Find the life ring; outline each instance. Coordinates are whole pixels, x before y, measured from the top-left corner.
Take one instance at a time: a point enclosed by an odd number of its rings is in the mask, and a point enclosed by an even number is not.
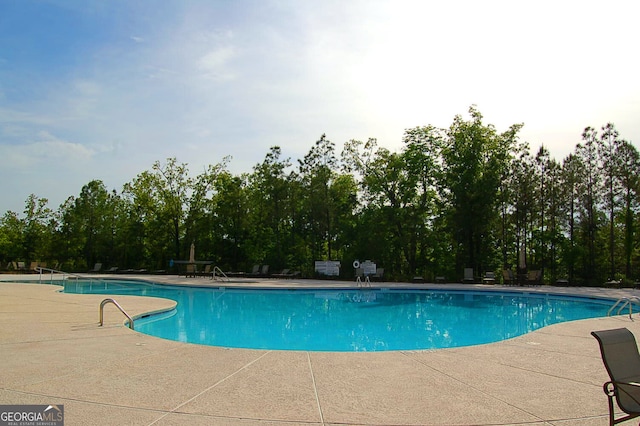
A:
[[[353,268],[356,269],[358,269],[360,267],[360,263],[359,260],[354,260],[353,264]]]

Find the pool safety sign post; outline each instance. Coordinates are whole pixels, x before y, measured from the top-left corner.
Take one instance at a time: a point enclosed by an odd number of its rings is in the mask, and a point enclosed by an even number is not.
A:
[[[29,426],[64,426],[64,405],[0,405],[0,426],[18,426],[22,425]]]
[[[365,260],[367,261],[362,262],[360,266],[363,270],[363,274],[366,276],[373,275],[375,275],[377,271],[377,265],[369,260]]]
[[[339,276],[340,265],[340,261],[315,261],[315,272],[321,275],[332,276]]]
[[[367,260],[361,263],[359,260],[354,260],[353,265],[354,269],[356,269],[356,283],[362,284],[360,276],[360,271],[361,269],[361,274],[365,276],[365,280],[364,283],[370,285],[370,275],[375,275],[377,271],[377,267],[375,263],[374,263],[369,260]]]
[[[375,275],[377,271],[377,265],[373,262],[369,260],[367,260],[361,263],[359,260],[354,260],[353,265],[354,269],[361,269],[363,275],[367,276],[371,275]]]

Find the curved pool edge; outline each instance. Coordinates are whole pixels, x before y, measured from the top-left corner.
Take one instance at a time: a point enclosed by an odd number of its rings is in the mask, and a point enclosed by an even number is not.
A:
[[[603,293],[603,289],[559,288],[546,286],[536,287],[516,287],[495,285],[439,284],[377,283],[377,285],[362,287],[353,282],[331,281],[328,286],[325,280],[279,280],[269,279],[228,282],[213,281],[205,278],[185,279],[181,277],[151,276],[130,278],[125,276],[110,276],[103,279],[107,282],[122,282],[125,294],[129,295],[126,288],[127,283],[143,283],[150,286],[173,288],[212,289],[218,292],[226,290],[233,291],[256,291],[269,293],[271,290],[293,294],[297,292],[341,292],[376,291],[398,293],[428,292],[458,294],[468,293],[487,296],[494,294],[502,297],[517,296],[530,296],[534,298],[549,298],[549,301],[575,298],[577,302],[610,303],[618,296],[607,289]],[[376,347],[360,347],[361,343],[353,342],[358,349],[350,349],[334,347],[325,347],[315,342],[309,349],[298,343],[280,342],[271,347],[260,339],[250,344],[224,338],[220,341],[199,341],[207,337],[196,339],[185,337],[184,331],[178,332],[179,338],[171,337],[173,332],[164,330],[157,332],[143,326],[142,332],[178,341],[222,347],[262,350],[281,350],[331,352],[353,351],[358,352],[418,350],[433,350],[450,347],[460,347],[491,343],[519,336],[518,326],[511,330],[505,330],[506,335],[499,339],[491,340],[486,334],[475,339],[477,343],[463,334],[444,345],[429,343],[439,347],[403,347],[395,336],[389,338],[389,342],[394,341],[395,347],[387,348],[387,341],[385,337],[378,341],[376,333],[366,334],[376,341]],[[171,309],[163,309],[159,311],[138,315],[136,319],[154,316],[171,311]],[[552,318],[550,323],[542,327],[540,323],[524,334],[528,334],[533,330],[545,327],[555,322]],[[112,294],[106,284],[101,294]],[[562,322],[582,319],[575,316],[561,321]],[[487,331],[493,328],[482,328]],[[160,292],[159,297],[165,296]],[[166,296],[169,300],[174,297]],[[629,292],[622,292],[629,296]],[[599,316],[606,316],[603,312]],[[100,277],[91,277],[95,280]]]
[[[445,284],[435,283],[376,282],[369,287],[363,287],[352,281],[342,281],[310,279],[285,279],[259,278],[248,281],[237,280],[232,282],[214,281],[207,278],[188,278],[176,276],[157,275],[144,277],[123,275],[116,277],[104,277],[106,278],[143,281],[148,283],[162,285],[228,289],[252,289],[269,290],[273,289],[292,290],[387,290],[454,290],[459,291],[470,290],[507,293],[536,293],[554,295],[561,295],[599,299],[616,300],[622,297],[640,296],[640,290],[632,289],[617,289],[601,287],[563,287],[546,285],[529,287],[500,285],[449,283]]]
[[[85,279],[135,281],[161,285],[239,289],[283,289],[332,290],[376,289],[439,290],[475,290],[522,293],[533,293],[569,295],[574,296],[616,300],[621,297],[640,296],[640,290],[625,288],[620,289],[600,287],[563,287],[547,285],[529,287],[481,284],[441,283],[372,282],[370,287],[363,287],[354,281],[323,280],[317,279],[277,279],[269,278],[235,279],[229,282],[211,280],[205,277],[189,278],[174,275],[104,274],[82,274]],[[38,279],[36,275],[4,274],[0,276],[0,282],[23,282],[27,280],[35,284]],[[61,279],[54,279],[53,282],[42,282],[42,284],[54,284]]]
[[[640,291],[633,289],[615,289],[600,287],[568,287],[542,286],[530,287],[478,284],[446,283],[448,284],[430,283],[376,282],[366,287],[350,281],[299,279],[287,279],[281,280],[270,278],[237,279],[230,281],[215,281],[205,277],[191,278],[168,275],[162,275],[88,274],[82,277],[93,280],[136,282],[152,285],[182,287],[240,290],[343,291],[365,290],[398,291],[438,291],[491,293],[523,295],[533,294],[538,295],[573,297],[604,301],[614,301],[624,297],[640,296]],[[131,315],[134,322],[139,319],[166,314],[176,310],[178,304],[174,300],[158,297],[149,297],[142,295],[114,295],[107,293],[93,296],[102,297],[113,296],[118,298],[131,297],[163,300],[171,305],[160,308],[145,310]],[[427,348],[423,349],[400,349],[387,351],[423,350],[428,351],[453,348]],[[14,275],[15,282],[24,282],[26,277],[22,275]],[[56,281],[39,284],[61,286]],[[303,349],[272,349],[290,351],[307,351]],[[259,348],[237,348],[232,349],[263,350]],[[126,326],[128,319],[122,318],[122,324]],[[55,288],[62,294],[69,294],[63,292],[63,288]],[[0,279],[0,282],[13,282],[12,280]],[[554,325],[554,323],[540,328],[541,330]],[[486,342],[479,345],[493,344],[497,342]],[[27,280],[35,284],[37,278]],[[505,340],[510,340],[520,336],[515,336]],[[162,337],[149,335],[156,338],[163,339]],[[195,344],[199,343],[182,342],[180,343]],[[579,319],[566,322],[582,321]],[[336,352],[328,350],[319,352]],[[627,315],[625,312],[616,315]]]
[[[557,324],[511,340],[479,346],[441,350],[374,353],[307,353],[284,351],[229,350],[180,343],[133,333],[123,327],[100,329],[95,324],[95,311],[79,310],[76,304],[62,304],[60,314],[42,323],[43,312],[61,300],[56,294],[37,287],[0,286],[0,328],[14,332],[0,335],[0,355],[5,361],[2,374],[2,395],[5,404],[50,403],[64,404],[70,426],[106,416],[114,422],[148,424],[155,422],[187,423],[244,422],[301,423],[318,426],[329,423],[348,424],[535,424],[604,424],[607,420],[607,405],[601,386],[608,378],[601,361],[597,344],[588,332],[599,329],[627,327],[639,338],[640,322],[631,322],[624,316],[583,320]],[[442,410],[451,406],[452,397],[464,410]],[[572,394],[572,404],[566,404],[566,393]],[[80,305],[94,305],[79,299]]]
[[[177,304],[174,300],[164,298],[139,295],[95,294],[86,293],[88,294],[65,293],[64,290],[63,280],[59,279],[52,282],[39,282],[37,278],[26,279],[24,275],[14,275],[13,278],[7,279],[0,279],[0,284],[36,286],[49,289],[53,293],[58,294],[64,297],[74,296],[77,297],[89,297],[95,307],[96,324],[100,323],[98,320],[100,305],[101,301],[107,298],[112,298],[116,300],[131,317],[134,322],[134,329],[136,320],[155,315],[159,315],[176,310]],[[115,308],[112,313],[108,303],[104,308],[105,325],[110,324],[117,324],[128,328],[127,324],[129,320]],[[155,284],[145,280],[126,279],[126,281],[143,281],[150,284]],[[137,307],[142,304],[142,308]]]
[[[126,308],[125,311],[130,317],[134,324],[134,331],[136,319],[137,320],[158,315],[163,315],[177,310],[178,303],[171,299],[161,297],[153,296],[138,295],[134,294],[128,295],[112,294],[108,293],[104,294],[85,293],[80,295],[87,295],[98,296],[99,299],[112,299],[116,301],[117,298],[133,298],[131,297],[153,299],[154,301],[162,301],[168,303],[168,307],[163,307],[143,311],[136,314],[130,315]],[[129,279],[107,278],[109,279],[101,279],[105,281],[111,280],[115,281],[138,282],[143,282],[147,284],[154,285],[158,284],[153,282],[139,279]],[[78,294],[79,293],[66,293],[63,286],[56,283],[41,284],[44,285],[54,285],[57,287],[55,291],[65,295]],[[125,316],[123,320],[123,325],[127,326],[128,320]],[[107,309],[108,304],[103,308]]]

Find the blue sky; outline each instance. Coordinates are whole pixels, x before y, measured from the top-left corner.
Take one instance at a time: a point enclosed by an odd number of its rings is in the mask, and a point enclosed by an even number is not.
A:
[[[53,209],[91,180],[102,179],[108,188],[117,190],[155,162],[174,156],[195,174],[231,155],[229,167],[235,173],[250,172],[273,145],[280,145],[286,157],[302,158],[323,133],[340,149],[345,140],[377,138],[379,144],[393,150],[400,149],[404,129],[424,125],[448,127],[456,114],[464,114],[475,103],[487,122],[504,131],[513,123],[525,123],[521,135],[534,149],[543,143],[560,162],[579,143],[582,130],[588,125],[598,127],[613,121],[623,137],[637,145],[640,138],[640,81],[638,73],[636,20],[640,10],[638,1],[426,1],[351,1],[263,0],[257,1],[121,0],[0,0],[0,176],[1,182],[0,215],[9,209],[21,213],[29,193],[46,198]]]

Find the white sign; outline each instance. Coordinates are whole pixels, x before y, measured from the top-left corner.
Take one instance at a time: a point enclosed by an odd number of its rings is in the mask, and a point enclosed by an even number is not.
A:
[[[360,264],[360,266],[363,270],[363,274],[366,275],[375,275],[377,271],[377,267],[375,263],[371,262],[370,260],[366,260]]]
[[[340,261],[315,261],[315,272],[322,275],[333,276],[338,276],[340,267]]]

